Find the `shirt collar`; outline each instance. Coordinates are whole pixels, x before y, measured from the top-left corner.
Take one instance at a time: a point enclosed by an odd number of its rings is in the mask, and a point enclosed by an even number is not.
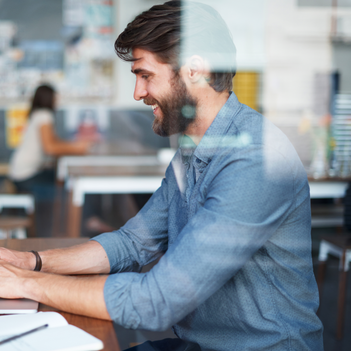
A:
[[[197,145],[193,142],[191,138],[185,135],[181,136],[180,141],[180,149],[182,156],[183,163],[188,163],[192,155],[201,160],[201,162],[206,164],[210,163],[218,148],[221,144],[223,138],[241,107],[241,105],[236,96],[233,92],[231,92],[227,101],[220,110],[212,123],[205,133],[199,144]]]
[[[190,137],[186,135],[182,135],[179,140],[180,148],[182,159],[183,164],[190,163],[191,158],[197,146]]]

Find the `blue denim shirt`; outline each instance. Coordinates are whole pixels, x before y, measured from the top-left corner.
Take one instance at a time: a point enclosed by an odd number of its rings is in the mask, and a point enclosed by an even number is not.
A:
[[[318,303],[318,292],[312,268],[310,226],[311,222],[309,188],[305,171],[293,147],[282,132],[258,113],[239,103],[233,92],[196,148],[186,139],[169,166],[161,186],[137,215],[118,231],[103,234],[95,238],[105,249],[110,263],[111,271],[104,288],[104,296],[109,314],[115,322],[125,327],[161,331],[173,326],[175,333],[182,339],[198,343],[202,350],[232,351],[237,350],[323,350],[322,325],[316,314]],[[139,273],[141,267],[162,256],[160,260],[148,273]]]

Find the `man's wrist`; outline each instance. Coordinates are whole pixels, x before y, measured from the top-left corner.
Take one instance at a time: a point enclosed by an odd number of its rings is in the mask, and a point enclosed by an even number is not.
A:
[[[21,283],[23,295],[26,298],[31,299],[36,301],[40,301],[42,294],[41,288],[41,284],[38,284],[37,279],[39,279],[38,272],[28,271],[27,270],[22,278],[22,285]]]
[[[33,253],[28,251],[28,252],[25,253],[27,257],[26,262],[27,260],[27,263],[24,268],[23,266],[22,268],[33,271],[36,265],[36,258],[34,254],[33,256]]]

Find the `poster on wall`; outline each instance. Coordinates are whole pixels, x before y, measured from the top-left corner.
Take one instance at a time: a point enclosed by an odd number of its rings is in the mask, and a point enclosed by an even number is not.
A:
[[[6,144],[9,149],[13,149],[17,147],[21,142],[23,133],[27,123],[28,112],[28,108],[24,108],[23,106],[14,106],[7,109],[6,114]]]
[[[70,101],[85,98],[95,98],[108,100],[112,95],[113,73],[113,63],[115,58],[115,54],[113,48],[114,39],[113,32],[113,2],[106,0],[64,0],[63,5],[63,18],[64,30],[66,38],[65,57],[65,81],[60,89],[61,94],[66,101]]]

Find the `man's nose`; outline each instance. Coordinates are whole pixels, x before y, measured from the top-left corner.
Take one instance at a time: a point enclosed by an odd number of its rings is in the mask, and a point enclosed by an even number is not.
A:
[[[134,95],[134,99],[138,101],[143,99],[147,97],[148,93],[146,89],[145,84],[144,83],[137,79],[135,85]]]

